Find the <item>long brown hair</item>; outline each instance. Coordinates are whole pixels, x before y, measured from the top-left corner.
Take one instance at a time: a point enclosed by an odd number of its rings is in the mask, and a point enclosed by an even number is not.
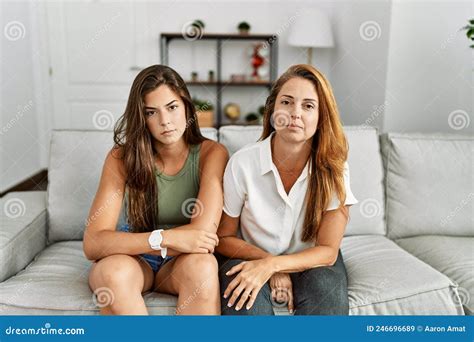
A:
[[[330,85],[322,73],[310,65],[301,64],[291,66],[274,84],[266,101],[264,113],[262,140],[268,137],[275,130],[271,123],[271,118],[274,111],[277,96],[284,84],[289,80],[296,77],[307,79],[313,83],[319,99],[319,118],[316,132],[311,140],[310,169],[309,182],[305,198],[305,207],[306,207],[303,231],[301,239],[306,242],[311,241],[317,242],[318,229],[320,224],[323,212],[330,202],[334,189],[340,202],[339,208],[343,207],[346,197],[343,175],[344,166],[348,153],[348,145],[343,130],[334,96]]]
[[[144,96],[161,85],[167,85],[181,98],[185,105],[186,119],[187,124],[183,136],[184,141],[188,145],[198,144],[205,140],[200,131],[197,120],[195,107],[185,83],[176,71],[169,67],[162,65],[153,65],[143,70],[138,74],[133,82],[124,114],[119,119],[114,128],[114,136],[115,148],[120,148],[127,179],[126,186],[128,193],[126,212],[129,224],[134,232],[142,232],[151,231],[158,226],[158,192],[154,169],[154,155],[160,151],[155,151],[153,138],[146,125],[146,120]]]

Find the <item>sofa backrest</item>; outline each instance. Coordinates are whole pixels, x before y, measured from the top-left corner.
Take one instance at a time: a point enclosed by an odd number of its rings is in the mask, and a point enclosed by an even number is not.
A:
[[[429,234],[438,234],[460,236],[474,236],[474,223],[473,219],[474,205],[473,180],[473,166],[474,136],[466,136],[442,134],[396,133],[388,133],[381,136],[382,149],[385,169],[387,228],[389,238],[394,239]]]
[[[219,129],[219,142],[223,144],[228,150],[230,155],[234,154],[238,150],[249,144],[257,142],[261,135],[263,130],[262,126],[224,126]]]
[[[49,222],[48,243],[67,240],[82,240],[86,220],[98,186],[103,165],[107,154],[113,146],[113,131],[88,131],[66,130],[54,130],[52,135],[48,173],[48,212]],[[217,131],[213,128],[202,128],[203,135],[213,140],[217,140]]]
[[[53,242],[67,240],[82,240],[86,220],[94,197],[97,190],[104,161],[108,151],[113,147],[112,131],[90,131],[56,130],[52,135],[49,169],[48,200],[49,230],[48,241]],[[351,176],[351,188],[359,203],[351,207],[351,217],[346,230],[346,235],[371,234],[385,234],[384,213],[384,191],[382,186],[383,174],[377,132],[374,128],[354,127],[344,127],[350,145],[349,160]],[[260,136],[262,127],[257,126],[224,126],[219,131],[219,140],[233,153],[247,144],[256,142]],[[213,140],[217,140],[217,131],[212,128],[202,128],[203,135]],[[120,219],[123,220],[123,212]]]
[[[350,179],[351,189],[358,202],[350,208],[350,218],[346,229],[345,236],[371,234],[386,235],[384,209],[383,166],[380,151],[379,139],[377,130],[373,127],[359,126],[345,126],[344,131],[348,140],[349,148],[348,162],[350,170]]]

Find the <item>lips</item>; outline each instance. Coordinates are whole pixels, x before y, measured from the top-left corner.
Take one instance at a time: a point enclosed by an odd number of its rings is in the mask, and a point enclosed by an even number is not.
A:
[[[174,131],[176,130],[168,130],[166,131],[165,131],[160,134],[165,135],[175,132]]]
[[[291,128],[298,128],[302,129],[303,127],[300,126],[293,123],[291,124],[290,124],[286,127]]]

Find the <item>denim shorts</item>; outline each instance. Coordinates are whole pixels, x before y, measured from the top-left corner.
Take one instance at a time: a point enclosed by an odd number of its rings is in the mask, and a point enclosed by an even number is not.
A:
[[[155,274],[156,273],[158,272],[160,268],[173,258],[174,257],[168,256],[164,257],[163,259],[160,255],[148,254],[139,254],[140,258],[144,260],[149,264]],[[130,228],[128,224],[125,224],[119,228],[119,231],[126,232],[130,232]]]

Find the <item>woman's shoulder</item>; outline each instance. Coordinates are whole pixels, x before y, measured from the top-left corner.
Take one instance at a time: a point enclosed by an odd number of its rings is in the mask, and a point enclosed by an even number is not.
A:
[[[125,179],[126,175],[126,173],[123,158],[124,160],[124,150],[122,146],[113,146],[107,155],[104,163],[104,167],[117,174],[122,178]]]
[[[229,154],[226,147],[222,144],[213,140],[205,140],[201,143],[200,150],[200,158],[204,163],[206,160],[218,158],[219,159],[225,159],[223,160],[227,161],[229,157]]]

